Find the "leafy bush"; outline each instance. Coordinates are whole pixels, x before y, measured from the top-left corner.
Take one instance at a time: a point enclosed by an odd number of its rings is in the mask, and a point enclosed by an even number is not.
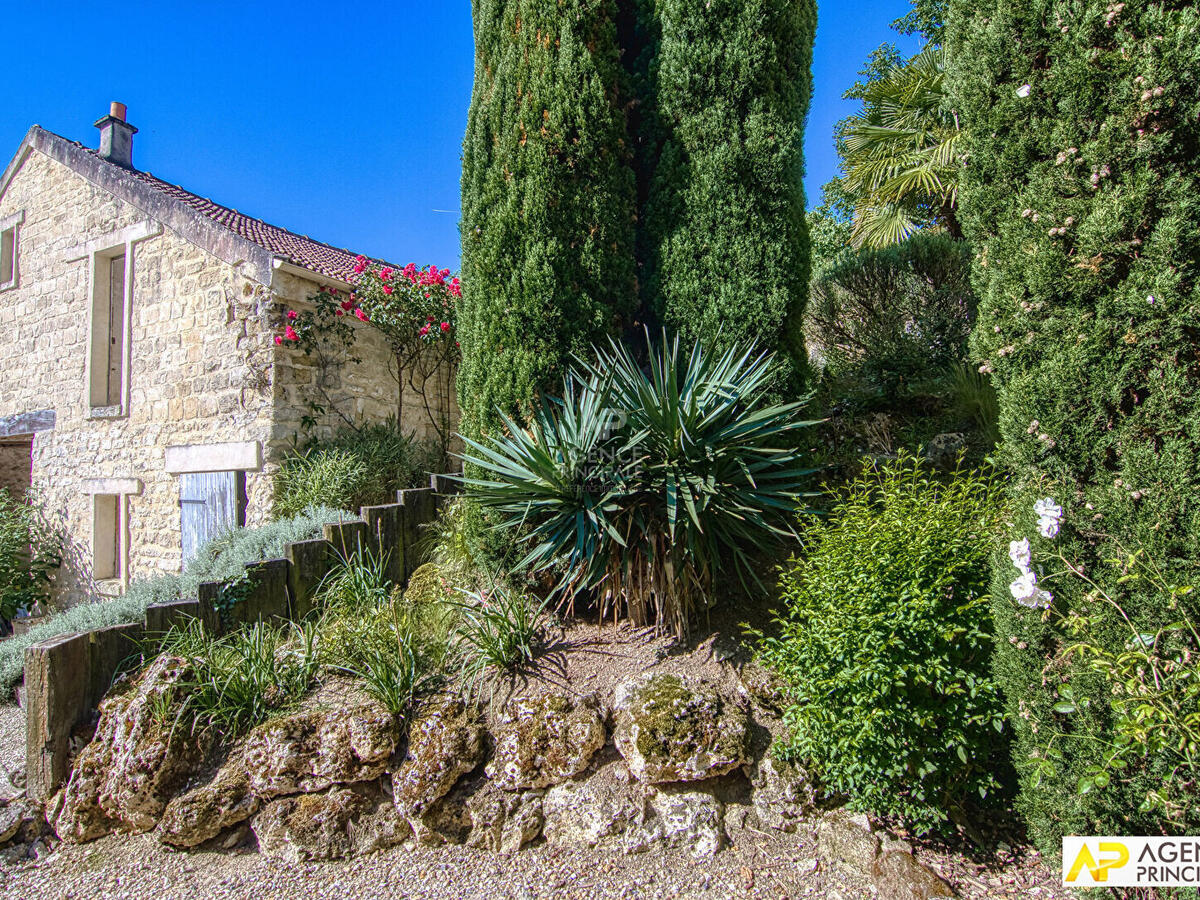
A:
[[[358,550],[343,557],[322,586],[315,601],[320,612],[319,626],[321,663],[362,680],[367,691],[398,716],[406,713],[418,691],[442,674],[448,659],[455,610],[445,592],[432,598],[427,590],[401,592],[386,576],[386,558],[369,551]]]
[[[900,244],[876,250],[862,250],[835,260],[813,284],[807,316],[808,338],[814,353],[833,371],[853,369],[867,375],[893,396],[904,382],[964,360],[977,302],[970,285],[970,248],[964,243],[939,234],[920,234]]]
[[[806,551],[784,567],[782,582],[785,611],[777,622],[782,633],[761,643],[762,658],[782,674],[790,689],[788,756],[810,763],[827,786],[849,796],[853,808],[903,819],[917,831],[935,830],[970,803],[986,799],[997,790],[1005,746],[1000,691],[988,668],[994,640],[988,607],[989,559],[1000,527],[995,486],[987,476],[961,472],[944,485],[924,475],[916,458],[902,454],[897,461],[856,479],[839,494],[827,518],[812,519],[801,536]]]
[[[0,619],[11,620],[18,610],[31,610],[40,601],[48,600],[52,573],[62,564],[63,534],[48,522],[40,509],[35,494],[22,499],[12,498],[7,490],[0,489]]]
[[[298,516],[269,523],[261,527],[235,529],[203,545],[182,575],[167,574],[133,582],[125,593],[119,597],[81,604],[54,616],[26,633],[0,643],[0,687],[9,688],[23,676],[25,648],[33,644],[59,635],[140,621],[149,605],[195,595],[200,582],[227,581],[244,577],[247,564],[281,556],[285,544],[321,537],[323,524],[352,518],[346,513],[328,508],[313,508]]]
[[[713,574],[728,560],[742,579],[754,578],[749,551],[787,534],[809,470],[801,468],[792,442],[795,431],[808,423],[797,420],[801,403],[768,406],[765,395],[775,375],[774,355],[744,348],[711,354],[696,344],[688,353],[676,339],[650,348],[648,372],[644,372],[627,347],[613,343],[567,377],[562,399],[542,399],[527,430],[506,418],[507,433],[490,446],[470,441],[466,460],[483,474],[467,480],[474,500],[499,514],[500,525],[532,548],[517,567],[562,573],[558,590],[571,605],[575,592],[601,586],[615,604],[623,602],[636,623],[655,622],[684,636],[697,609],[712,603]]]
[[[498,671],[510,670],[533,660],[546,602],[537,603],[524,592],[513,590],[502,584],[493,584],[488,590],[467,593],[467,599],[458,606],[461,622],[455,633],[462,656],[463,672],[471,683],[477,683],[489,670]]]
[[[1140,549],[1159,566],[1167,584],[1195,584],[1200,553],[1200,330],[1200,169],[1195,165],[1200,139],[1200,7],[1190,0],[1125,3],[1082,0],[1067,7],[1041,0],[956,1],[947,19],[950,93],[966,127],[970,152],[960,194],[962,222],[976,257],[975,283],[981,302],[972,350],[993,373],[1000,400],[1001,451],[997,460],[1011,472],[1010,499],[1024,530],[1036,499],[1058,497],[1067,514],[1059,541],[1063,554],[1093,579],[1123,547]],[[1011,564],[999,553],[993,589],[998,635],[996,669],[1008,699],[1016,736],[1014,758],[1024,786],[1017,800],[1035,842],[1047,855],[1060,853],[1062,835],[1151,833],[1174,827],[1159,811],[1138,809],[1149,791],[1162,787],[1162,771],[1138,769],[1120,789],[1077,791],[1095,757],[1072,751],[1047,775],[1032,762],[1047,733],[1065,729],[1073,735],[1072,747],[1109,744],[1121,715],[1105,680],[1094,677],[1079,655],[1063,661],[1062,651],[1077,641],[1060,619],[1015,608],[1010,591]],[[1200,596],[1174,597],[1135,581],[1102,584],[1140,633],[1153,634],[1182,615],[1200,619]],[[1116,613],[1098,622],[1093,642],[1107,654],[1123,653],[1131,632]],[[1065,613],[1097,609],[1085,581],[1065,581],[1056,590],[1055,608]],[[1059,682],[1070,681],[1081,712],[1066,719],[1057,711]]]
[[[358,511],[364,506],[394,503],[396,491],[417,486],[442,454],[440,450],[400,431],[395,425],[369,425],[359,429],[343,429],[331,438],[311,442],[302,450],[285,458],[275,476],[273,513],[278,519],[294,516],[315,505]]]
[[[1057,698],[1054,721],[1037,732],[1038,743],[1027,761],[1035,789],[1042,781],[1057,782],[1069,771],[1076,774],[1076,795],[1102,794],[1112,804],[1136,809],[1148,827],[1154,821],[1166,833],[1190,834],[1200,823],[1200,666],[1200,624],[1185,606],[1195,589],[1169,582],[1160,566],[1142,550],[1121,553],[1086,571],[1053,543],[1061,532],[1065,511],[1049,497],[1036,502],[1037,533],[1011,542],[1009,549],[1010,601],[1020,616],[1045,618],[1055,623],[1067,640],[1047,667]],[[1136,625],[1118,598],[1131,587],[1160,601],[1161,618],[1151,623],[1143,613]],[[1086,591],[1079,606],[1069,606],[1054,594],[1068,597],[1081,586]],[[1123,634],[1124,641],[1114,640],[1113,631]],[[1104,728],[1095,729],[1097,718],[1102,718]]]
[[[185,695],[178,714],[178,724],[187,723],[191,729],[213,730],[228,740],[251,728],[300,699],[312,684],[317,672],[316,631],[312,626],[289,625],[278,629],[262,623],[236,630],[222,637],[215,636],[194,618],[186,626],[173,628],[162,640],[162,652],[182,658],[191,665],[191,676],[179,684],[179,691]]]

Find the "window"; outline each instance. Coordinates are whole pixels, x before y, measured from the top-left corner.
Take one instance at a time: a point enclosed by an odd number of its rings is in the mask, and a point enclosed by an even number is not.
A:
[[[96,254],[93,281],[93,300],[90,379],[90,406],[94,409],[110,410],[115,414],[121,414],[125,392],[127,315],[129,308],[129,290],[130,284],[125,246],[107,255]]]
[[[93,499],[93,579],[98,580],[124,579],[123,527],[124,497],[116,494],[94,494]]]
[[[19,227],[23,218],[23,212],[0,220],[0,290],[16,287],[18,278],[18,259],[17,261]]]

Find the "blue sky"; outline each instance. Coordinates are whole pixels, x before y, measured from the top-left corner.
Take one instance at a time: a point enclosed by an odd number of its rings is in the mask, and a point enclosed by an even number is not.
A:
[[[37,72],[11,85],[0,108],[0,157],[9,158],[32,123],[94,147],[98,138],[92,123],[107,111],[109,100],[123,100],[136,127],[135,164],[162,178],[267,221],[355,251],[396,261],[458,266],[459,165],[473,70],[470,6],[467,0],[402,0],[350,3],[173,2],[12,3],[5,14],[5,42],[11,54],[36,56],[36,66],[11,59],[12,71]],[[887,26],[909,8],[906,0],[827,0],[821,7],[814,63],[815,90],[806,143],[809,203],[819,202],[819,188],[836,170],[831,127],[853,108],[840,96],[873,48],[896,37]],[[904,39],[900,48],[911,53],[916,44]]]

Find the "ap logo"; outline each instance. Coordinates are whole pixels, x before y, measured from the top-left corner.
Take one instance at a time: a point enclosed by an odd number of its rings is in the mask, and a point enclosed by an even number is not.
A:
[[[1064,853],[1064,865],[1068,867],[1064,879],[1067,884],[1108,884],[1110,870],[1124,866],[1130,861],[1130,853],[1124,842],[1113,840],[1099,840],[1094,845],[1086,840],[1082,842],[1071,859]]]

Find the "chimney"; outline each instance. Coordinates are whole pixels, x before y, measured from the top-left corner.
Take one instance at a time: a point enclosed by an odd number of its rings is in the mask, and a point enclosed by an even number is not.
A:
[[[94,123],[101,133],[100,138],[99,155],[103,158],[123,167],[132,169],[132,137],[138,130],[126,122],[126,106],[122,103],[113,101],[110,106],[110,113]]]

